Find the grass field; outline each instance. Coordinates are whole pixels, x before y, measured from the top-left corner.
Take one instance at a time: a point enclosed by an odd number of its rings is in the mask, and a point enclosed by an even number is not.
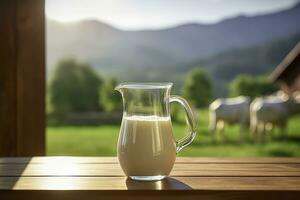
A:
[[[222,141],[220,137],[217,141],[213,140],[207,128],[208,124],[208,116],[207,111],[203,110],[200,113],[200,120],[198,124],[198,130],[197,135],[193,143],[179,153],[179,156],[203,156],[226,157],[264,157],[269,156],[292,157],[300,156],[300,116],[294,118],[289,121],[288,132],[288,136],[284,139],[281,138],[279,133],[275,132],[272,137],[272,138],[263,143],[254,143],[248,133],[245,133],[246,138],[243,142],[239,142],[238,135],[238,126],[225,127],[225,137]],[[49,127],[47,129],[47,155],[65,155],[88,156],[116,156],[116,147],[119,130],[119,125],[106,125],[104,126],[96,126],[82,127],[71,126]],[[185,124],[181,123],[174,123],[173,125],[176,139],[185,134]]]

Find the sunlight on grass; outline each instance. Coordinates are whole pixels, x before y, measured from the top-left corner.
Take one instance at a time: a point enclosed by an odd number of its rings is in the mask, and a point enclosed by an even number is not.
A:
[[[202,110],[200,113],[200,120],[198,124],[198,130],[197,135],[193,143],[179,153],[179,156],[202,156],[225,157],[257,157],[276,156],[283,157],[300,156],[300,117],[296,117],[290,120],[288,132],[288,136],[285,140],[281,139],[279,134],[275,131],[273,138],[262,144],[258,144],[253,142],[248,133],[245,133],[245,140],[240,143],[238,136],[238,127],[234,126],[226,127],[225,134],[225,139],[214,141],[207,129],[208,119],[207,111]],[[79,127],[73,126],[51,127],[47,127],[47,155],[65,155],[88,156],[116,156],[116,147],[119,130],[119,125],[106,125],[104,126],[99,126]],[[184,123],[173,123],[175,138],[178,139],[186,134],[186,128]]]

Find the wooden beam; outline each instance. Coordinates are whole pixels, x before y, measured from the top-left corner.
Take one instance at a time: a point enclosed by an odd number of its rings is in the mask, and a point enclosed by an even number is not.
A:
[[[16,47],[15,20],[15,1],[7,0],[2,0],[0,3],[0,70],[0,155],[12,156],[17,154],[16,138],[17,126],[17,109],[16,78],[16,55],[17,51]]]
[[[17,17],[16,15],[17,25],[18,51],[17,56],[17,77],[18,99],[17,103],[18,113],[18,146],[18,156],[31,155],[45,155],[45,23],[44,0],[26,0],[28,1],[18,0],[17,9]]]
[[[22,156],[45,155],[45,27],[44,4],[44,0],[29,0],[25,1],[19,0],[1,0],[0,5],[0,28],[1,32],[0,39],[1,46],[0,55],[0,78],[1,76],[0,86],[0,156]]]
[[[299,77],[300,73],[300,43],[299,41],[296,45],[288,54],[283,60],[274,70],[270,76],[270,79],[275,82],[275,81],[279,81],[284,83],[288,86],[292,86],[295,80]]]

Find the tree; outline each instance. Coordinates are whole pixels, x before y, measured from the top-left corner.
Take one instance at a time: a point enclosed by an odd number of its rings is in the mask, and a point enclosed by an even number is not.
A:
[[[278,90],[278,88],[276,84],[270,82],[266,77],[261,76],[253,77],[255,76],[244,75],[240,75],[230,82],[229,89],[230,96],[237,96],[241,95],[246,96],[253,98],[260,96],[268,95],[273,93]]]
[[[101,95],[102,99],[101,101],[105,110],[105,111],[110,112],[121,111],[122,109],[122,99],[120,93],[114,89],[117,85],[118,81],[114,78],[113,78],[106,80],[100,92],[102,93]]]
[[[211,82],[209,78],[205,72],[202,69],[198,68],[194,68],[188,75],[185,81],[183,91],[184,96],[195,106],[199,108],[199,107],[203,107],[208,105],[210,102],[212,98],[212,87]]]
[[[99,88],[102,84],[102,81],[89,65],[87,64],[80,63],[73,59],[64,59],[59,62],[55,70],[49,87],[50,93],[50,101],[53,108],[53,112],[59,113],[80,112],[96,111],[100,109],[99,104]]]

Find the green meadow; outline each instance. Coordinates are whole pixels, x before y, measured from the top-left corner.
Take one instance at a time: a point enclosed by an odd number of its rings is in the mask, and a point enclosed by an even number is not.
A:
[[[287,157],[295,157],[300,156],[300,116],[294,117],[289,121],[288,130],[288,135],[286,138],[282,138],[280,133],[275,129],[273,133],[269,134],[265,142],[258,143],[254,141],[249,132],[244,132],[245,139],[242,141],[239,140],[239,126],[226,126],[224,137],[217,137],[217,140],[213,139],[212,135],[208,130],[208,115],[207,110],[200,110],[200,119],[198,122],[197,135],[193,143],[184,149],[179,154],[179,156],[194,156],[229,157]],[[87,156],[116,156],[116,147],[119,131],[119,125],[103,125],[99,126],[47,126],[47,155],[51,156],[58,155]],[[186,134],[186,127],[183,119],[181,122],[173,123],[173,127],[175,138],[178,139]]]

